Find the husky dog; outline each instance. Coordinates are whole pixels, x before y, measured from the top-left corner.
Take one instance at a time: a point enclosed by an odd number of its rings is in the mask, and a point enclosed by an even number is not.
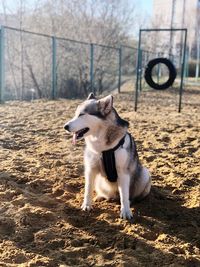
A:
[[[127,131],[129,123],[121,118],[117,113],[113,106],[113,97],[110,95],[99,100],[98,101],[92,93],[88,97],[86,101],[79,105],[75,113],[74,118],[66,123],[64,127],[66,131],[73,133],[73,143],[76,144],[77,140],[84,138],[86,143],[85,153],[84,154],[85,176],[85,187],[84,200],[82,206],[83,210],[88,211],[92,209],[93,191],[95,190],[97,195],[96,200],[107,199],[116,199],[120,196],[121,210],[120,216],[124,219],[131,219],[133,215],[130,206],[130,202],[136,198],[142,199],[149,194],[151,186],[151,178],[148,170],[140,164],[134,140]]]

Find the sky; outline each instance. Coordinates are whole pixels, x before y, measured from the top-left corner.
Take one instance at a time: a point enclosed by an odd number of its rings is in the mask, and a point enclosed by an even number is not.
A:
[[[153,7],[153,0],[139,0],[139,2],[141,6],[141,7],[143,10],[145,12],[149,15],[151,15]]]
[[[152,11],[152,4],[153,0],[137,0],[139,4],[140,5],[142,10],[149,15],[151,15]],[[12,11],[16,6],[19,5],[20,0],[6,0],[6,1],[10,7]],[[31,4],[35,2],[35,0],[26,0],[26,4],[27,3]],[[1,2],[5,0],[0,0],[0,12],[2,11],[2,7]],[[130,2],[133,0],[129,0]]]

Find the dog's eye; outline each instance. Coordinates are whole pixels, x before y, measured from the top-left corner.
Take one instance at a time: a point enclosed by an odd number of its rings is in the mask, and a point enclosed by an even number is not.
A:
[[[80,117],[86,114],[83,113],[80,113],[78,117]]]

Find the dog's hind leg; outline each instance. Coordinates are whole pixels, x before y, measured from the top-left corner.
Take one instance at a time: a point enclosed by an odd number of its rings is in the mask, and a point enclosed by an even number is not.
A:
[[[144,187],[140,195],[141,198],[143,198],[147,196],[150,192],[151,186],[151,177],[149,172],[147,168],[145,167],[142,168],[141,176],[142,176],[141,178],[142,182],[144,185]]]
[[[140,201],[144,198],[150,193],[151,185],[151,177],[149,172],[148,169],[142,166],[141,167],[139,174],[136,177],[135,175],[133,186],[132,184],[132,189],[130,193],[130,197],[131,201],[136,202]]]

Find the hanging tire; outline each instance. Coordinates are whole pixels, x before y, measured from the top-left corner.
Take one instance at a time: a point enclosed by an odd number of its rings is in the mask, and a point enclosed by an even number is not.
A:
[[[159,90],[164,90],[172,86],[176,78],[177,72],[175,67],[171,61],[169,59],[165,58],[156,58],[154,59],[149,61],[146,67],[144,76],[146,81],[148,85],[154,89]],[[163,64],[168,68],[169,72],[169,76],[168,80],[164,83],[162,84],[155,83],[152,77],[152,71],[155,66],[161,63]]]

